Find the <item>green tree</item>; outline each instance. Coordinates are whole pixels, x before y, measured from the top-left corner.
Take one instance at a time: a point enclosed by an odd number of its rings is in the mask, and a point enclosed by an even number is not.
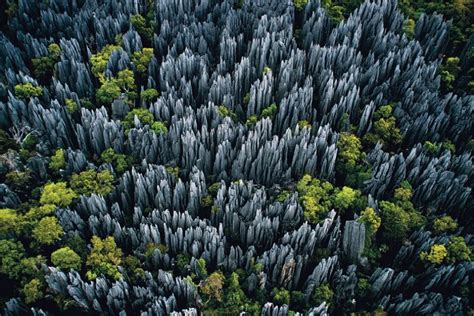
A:
[[[62,149],[58,149],[52,157],[51,155],[51,161],[50,159],[49,167],[52,171],[57,172],[59,172],[59,170],[64,169],[66,165],[65,158],[64,150]]]
[[[457,222],[450,216],[446,215],[448,216],[443,216],[434,220],[433,225],[433,229],[436,234],[441,234],[445,232],[451,232],[456,230],[458,226]]]
[[[308,2],[308,0],[293,0],[294,8],[295,6],[296,11],[302,11]]]
[[[311,223],[316,224],[325,216],[332,206],[331,195],[334,191],[334,187],[329,182],[313,178],[309,175],[304,175],[301,180],[297,184],[297,190],[300,196],[300,202],[302,203],[304,210],[304,214],[305,220],[307,220]]]
[[[239,279],[239,275],[235,272],[233,272],[230,277],[228,283],[227,292],[225,298],[225,305],[232,307],[240,306],[245,303],[247,299],[243,291],[240,286]]]
[[[152,122],[151,128],[155,133],[159,135],[160,134],[165,134],[169,131],[168,130],[166,126],[163,122],[157,121],[153,123]]]
[[[389,243],[399,242],[406,238],[410,229],[409,225],[410,217],[401,207],[393,203],[386,201],[381,201],[380,206],[382,217],[383,236]]]
[[[119,72],[118,72],[116,81],[118,85],[121,89],[123,91],[126,93],[128,99],[133,100],[137,97],[135,80],[134,75],[132,71],[128,69],[125,69]]]
[[[67,98],[65,101],[66,108],[69,113],[73,113],[77,111],[78,109],[78,105],[75,100]]]
[[[285,305],[283,304],[289,305],[290,301],[290,292],[287,290],[283,288],[279,288],[274,290],[273,300],[276,304],[281,305]]]
[[[334,295],[334,293],[331,289],[328,283],[324,283],[315,289],[311,297],[311,301],[314,306],[318,306],[324,302],[330,304]]]
[[[196,271],[199,278],[205,278],[209,275],[208,274],[206,266],[206,262],[204,258],[199,258],[196,262]]]
[[[472,252],[462,236],[451,236],[447,245],[447,261],[450,263],[455,263],[465,261],[470,261],[472,258]]]
[[[19,263],[25,256],[25,249],[20,241],[16,241],[5,239],[0,239],[0,273],[7,275],[11,279],[19,279],[21,272],[22,268]]]
[[[132,57],[132,61],[138,73],[143,77],[146,73],[148,69],[148,66],[152,59],[154,55],[154,53],[153,48],[144,48],[140,51],[136,51],[134,52]]]
[[[34,85],[28,82],[28,83],[21,84],[17,84],[15,87],[15,95],[22,99],[26,99],[28,98],[41,96],[43,91],[41,87],[34,86]]]
[[[152,88],[142,91],[140,95],[143,100],[148,103],[153,102],[158,98],[159,94],[157,90]]]
[[[380,227],[381,223],[381,219],[377,214],[373,208],[368,207],[363,211],[362,210],[361,215],[358,220],[358,221],[364,223],[369,236],[374,236]]]
[[[22,226],[22,220],[15,210],[5,208],[7,209],[0,209],[0,237],[1,237],[18,234],[21,230]]]
[[[207,305],[211,302],[219,303],[222,302],[223,296],[223,290],[225,278],[221,271],[216,271],[210,275],[200,284],[199,288],[201,292],[205,296],[206,300],[205,305]]]
[[[334,196],[334,207],[340,210],[348,210],[354,204],[356,200],[360,197],[361,193],[359,190],[355,190],[349,187],[345,186],[341,189],[343,190],[338,190],[337,192]]]
[[[118,84],[117,80],[113,79],[105,79],[103,83],[100,87],[96,92],[96,98],[99,103],[105,105],[109,105],[116,99],[121,95],[121,90],[119,85]]]
[[[23,284],[26,280],[30,280],[33,278],[42,278],[44,277],[44,273],[41,269],[42,265],[47,263],[45,257],[38,255],[39,256],[30,257],[21,259],[20,263],[22,280],[21,278],[21,280]]]
[[[18,146],[16,142],[11,138],[9,136],[7,132],[2,129],[0,129],[0,154],[3,154],[7,152],[9,150],[7,149],[12,149],[16,150]]]
[[[73,200],[78,196],[72,189],[68,188],[65,182],[58,182],[56,183],[49,183],[44,186],[43,191],[40,198],[40,203],[43,205],[54,205],[62,207],[66,207],[71,204]]]
[[[41,281],[40,280],[35,278],[36,279],[33,279],[29,282],[23,287],[23,293],[25,297],[25,301],[27,304],[31,304],[42,298],[43,298],[42,285]]]
[[[101,49],[101,51],[95,54],[91,55],[90,62],[91,66],[91,70],[94,76],[98,78],[102,82],[105,78],[103,74],[106,68],[107,63],[113,51],[121,49],[119,46],[115,45],[107,45]]]
[[[413,19],[409,18],[405,20],[403,26],[403,31],[406,35],[408,39],[413,39],[415,34],[415,22]]]
[[[58,268],[67,270],[72,269],[80,271],[81,265],[81,259],[79,255],[75,251],[70,248],[66,246],[58,249],[51,254],[51,262]]]
[[[224,105],[220,105],[222,106],[218,106],[217,110],[218,114],[222,117],[229,117],[234,120],[235,118],[236,120],[236,114],[231,110]]]
[[[48,216],[41,219],[38,223],[33,230],[33,238],[41,244],[48,245],[54,244],[55,242],[59,241],[64,234],[64,232],[58,221],[56,217]]]
[[[261,117],[264,118],[268,117],[272,118],[276,113],[278,109],[276,104],[274,103],[271,104],[271,105],[263,109],[261,113]]]
[[[122,120],[122,124],[125,130],[126,131],[130,130],[134,125],[134,119],[136,116],[142,125],[149,125],[153,124],[154,120],[154,116],[153,115],[149,110],[142,108],[138,108],[136,109],[131,110],[133,111],[128,112],[124,119]]]
[[[117,153],[111,148],[109,148],[102,152],[100,159],[102,163],[108,163],[112,164],[117,172],[122,173],[130,168],[132,164],[132,157],[127,157],[126,155]]]
[[[98,172],[92,169],[90,169],[77,174],[72,174],[70,181],[70,186],[77,194],[82,195],[86,195],[97,194],[105,196],[113,191],[114,187],[114,177],[109,170],[105,170]]]
[[[153,37],[153,29],[147,25],[147,21],[146,20],[142,15],[138,14],[131,16],[130,21],[133,26],[142,38],[149,43],[150,43]]]
[[[438,264],[438,265],[442,263],[446,257],[448,253],[446,248],[444,245],[440,244],[435,244],[430,248],[429,252],[422,251],[419,256],[422,261],[427,261],[433,264]]]
[[[94,235],[91,240],[92,246],[91,252],[87,258],[86,264],[89,269],[86,275],[90,280],[93,280],[102,274],[109,278],[117,280],[121,278],[122,276],[118,269],[122,262],[122,250],[118,248],[113,237],[110,236],[102,239]]]

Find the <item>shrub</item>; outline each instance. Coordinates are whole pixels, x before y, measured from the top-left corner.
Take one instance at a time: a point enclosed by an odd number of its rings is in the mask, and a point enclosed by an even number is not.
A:
[[[51,262],[58,268],[63,269],[70,270],[68,269],[80,270],[81,264],[81,259],[79,255],[74,251],[70,248],[68,246],[58,249],[51,254]]]
[[[71,188],[79,195],[89,195],[93,194],[106,195],[112,192],[114,188],[113,181],[114,183],[114,176],[107,170],[97,172],[93,169],[89,169],[78,174],[74,174],[71,176],[70,183]]]
[[[65,158],[64,150],[59,148],[51,158],[49,165],[49,167],[52,171],[59,172],[59,170],[64,169],[66,165]]]
[[[444,216],[434,220],[433,225],[433,229],[436,234],[441,234],[445,232],[451,232],[456,230],[458,226],[457,222],[451,217],[449,216]]]
[[[142,91],[140,95],[142,99],[146,102],[153,102],[158,98],[159,94],[157,90],[152,88]]]
[[[442,263],[446,257],[448,253],[446,248],[444,245],[440,244],[435,244],[430,248],[429,252],[421,252],[419,256],[422,261],[427,261],[433,264],[438,264],[438,265]]]
[[[87,258],[86,265],[90,269],[87,273],[87,276],[91,281],[102,274],[107,277],[117,280],[121,278],[122,274],[119,272],[118,267],[122,262],[122,250],[118,248],[113,237],[107,237],[102,239],[94,235],[91,240],[92,246],[91,252]]]
[[[33,238],[41,244],[45,245],[49,245],[53,244],[61,239],[64,234],[64,232],[57,219],[51,216],[47,216],[40,220],[33,230]]]
[[[25,99],[33,97],[38,97],[42,95],[42,88],[40,87],[35,86],[32,84],[28,82],[28,83],[21,84],[17,84],[15,87],[15,95],[22,99]]]
[[[68,188],[65,182],[58,182],[56,183],[49,183],[44,186],[43,191],[40,198],[40,203],[43,205],[54,205],[64,207],[66,207],[71,204],[73,200],[78,196],[72,189]]]

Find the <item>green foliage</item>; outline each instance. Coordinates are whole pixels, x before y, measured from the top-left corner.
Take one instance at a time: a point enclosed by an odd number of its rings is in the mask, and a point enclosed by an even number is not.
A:
[[[222,302],[223,298],[223,287],[225,278],[221,271],[216,271],[210,275],[200,284],[199,289],[206,299],[205,304],[206,306],[212,303],[218,303]]]
[[[276,114],[277,110],[277,105],[274,103],[271,104],[271,105],[263,109],[261,113],[261,117],[264,118],[269,117],[271,118]]]
[[[465,261],[471,261],[472,257],[472,252],[462,236],[451,236],[447,245],[447,253],[448,251],[447,260],[450,263],[455,263]]]
[[[117,172],[122,173],[129,169],[132,165],[133,161],[132,162],[133,158],[125,155],[126,154],[120,154],[115,152],[112,148],[108,148],[103,152],[102,153],[100,157],[100,161],[103,163],[108,163],[112,164]]]
[[[126,132],[127,131],[131,129],[131,128],[135,126],[134,124],[134,120],[135,116],[136,116],[142,125],[149,125],[153,124],[154,120],[154,116],[153,115],[149,110],[142,108],[137,108],[127,113],[127,114],[123,120],[122,119],[122,124]]]
[[[296,11],[302,11],[308,2],[308,0],[293,0],[294,8],[295,6]]]
[[[33,279],[29,282],[23,287],[23,293],[25,297],[25,303],[30,304],[31,304],[42,298],[43,298],[42,285],[41,281],[40,280],[35,278],[36,279]]]
[[[151,128],[155,133],[159,135],[160,134],[165,134],[169,131],[168,130],[165,124],[165,123],[158,121],[156,121],[152,123]]]
[[[35,76],[42,82],[49,82],[53,75],[54,65],[59,61],[61,50],[58,44],[53,43],[48,46],[49,55],[37,58],[32,58],[32,63],[34,71]]]
[[[318,306],[324,302],[330,304],[334,295],[334,293],[331,289],[328,283],[324,283],[315,289],[311,297],[311,302],[314,306]]]
[[[46,216],[53,215],[56,208],[56,206],[51,204],[45,204],[47,205],[43,205],[35,207],[30,208],[30,210],[25,214],[25,218],[30,221],[35,221],[40,219]]]
[[[90,62],[91,66],[91,70],[94,76],[98,78],[101,82],[105,80],[104,74],[103,74],[106,68],[107,63],[113,51],[121,49],[119,46],[113,45],[107,45],[101,49],[101,51],[95,54],[91,55]]]
[[[204,258],[199,258],[196,262],[196,266],[197,274],[199,278],[206,278],[208,274],[206,266],[206,262]]]
[[[442,216],[442,217],[435,219],[433,223],[433,231],[437,234],[441,234],[447,232],[452,232],[456,230],[458,226],[457,222],[450,216]]]
[[[72,174],[70,181],[70,185],[71,189],[79,195],[86,195],[97,194],[105,196],[113,191],[114,187],[114,177],[109,170],[105,170],[98,172],[92,169],[76,174]]]
[[[361,216],[359,217],[358,221],[364,223],[369,236],[371,237],[374,236],[380,227],[381,223],[381,219],[377,214],[373,208],[371,208],[367,207],[366,209],[361,212]]]
[[[28,186],[32,179],[31,178],[29,170],[25,171],[15,171],[17,170],[9,172],[5,175],[5,183],[6,183],[12,188],[16,190],[20,190],[23,188],[28,187]]]
[[[43,91],[41,87],[34,86],[34,85],[28,82],[29,83],[17,84],[15,87],[15,95],[22,99],[25,99],[33,97],[37,97],[41,96]]]
[[[380,208],[382,212],[383,235],[386,240],[393,243],[394,242],[401,241],[406,238],[410,229],[409,226],[410,217],[408,213],[404,211],[401,207],[393,203],[386,201],[380,201]]]
[[[73,233],[75,234],[70,235],[66,238],[65,245],[68,247],[80,256],[81,260],[85,260],[86,257],[88,252],[86,241],[77,233]]]
[[[130,21],[131,23],[142,38],[144,38],[147,42],[151,42],[151,41],[153,37],[153,30],[151,27],[147,26],[147,22],[145,18],[141,15],[140,14],[136,14],[136,15],[131,16]]]
[[[403,31],[406,35],[408,39],[413,39],[415,34],[415,22],[413,19],[409,18],[405,20],[403,26]]]
[[[17,213],[16,210],[6,208],[4,209],[0,209],[0,237],[3,236],[14,235],[20,232],[20,231],[22,227],[22,221],[20,217]]]
[[[255,125],[258,121],[258,117],[256,115],[252,115],[248,117],[246,123],[247,126],[251,126]]]
[[[139,280],[143,280],[145,276],[145,272],[143,268],[141,267],[141,263],[139,259],[134,256],[130,255],[125,258],[124,263],[124,267],[128,275],[132,282],[135,282]]]
[[[277,198],[276,198],[278,202],[282,203],[290,196],[290,192],[286,190],[281,191],[278,195]]]
[[[442,263],[446,257],[448,253],[446,248],[444,245],[440,244],[435,244],[430,248],[429,252],[425,252],[425,251],[421,252],[419,256],[422,261],[426,261],[431,263],[434,264],[438,264],[438,265]]]
[[[352,189],[352,188],[345,186],[343,188],[334,195],[334,199],[333,204],[336,209],[342,210],[346,210],[354,204],[356,200],[360,197],[361,193],[360,191]]]
[[[70,248],[68,246],[58,249],[51,254],[51,262],[58,268],[67,270],[72,269],[80,271],[81,265],[81,258],[75,251]]]
[[[354,134],[344,132],[339,134],[339,138],[337,142],[338,153],[336,161],[336,169],[340,177],[344,178],[346,185],[354,187],[360,187],[364,181],[370,178],[371,171],[364,162],[365,154],[362,150],[362,145],[360,139]]]
[[[124,70],[118,72],[116,80],[117,84],[120,88],[121,90],[125,92],[128,98],[132,100],[136,98],[137,97],[135,80],[134,75],[132,71],[128,69],[124,69]]]
[[[211,195],[205,195],[205,196],[201,198],[201,206],[205,208],[210,207],[214,204],[214,200]]]
[[[73,113],[77,111],[78,107],[77,102],[72,99],[65,99],[65,102],[66,108],[69,113]]]
[[[287,290],[283,288],[279,288],[274,290],[273,301],[278,305],[285,305],[283,304],[289,305],[290,301],[290,292]]]
[[[397,145],[401,142],[402,138],[400,130],[396,125],[396,118],[392,115],[393,111],[393,104],[389,104],[379,108],[373,115],[374,123],[373,127],[374,133],[367,133],[364,137],[364,142],[372,145],[379,142],[387,146],[393,146]]]
[[[117,80],[113,79],[104,79],[103,83],[100,87],[96,92],[96,98],[99,103],[104,105],[108,105],[110,104],[121,95],[121,90]]]
[[[64,234],[64,232],[58,221],[56,217],[48,216],[41,219],[38,223],[33,230],[32,234],[34,239],[41,244],[45,245],[49,245],[53,244],[61,239]]]
[[[330,182],[313,178],[309,175],[304,175],[302,179],[297,183],[297,187],[300,197],[300,201],[304,208],[304,218],[311,223],[316,224],[326,216],[332,205],[331,198],[334,188]]]
[[[62,149],[58,149],[52,157],[51,155],[51,159],[49,163],[49,167],[52,171],[57,172],[58,172],[62,169],[64,169],[66,165],[65,158],[64,150]]]
[[[262,72],[264,76],[272,72],[272,69],[270,67],[266,66],[263,68],[263,72]]]
[[[433,143],[429,141],[426,141],[424,144],[424,148],[429,154],[434,155],[438,153],[440,149],[440,145],[436,143]]]
[[[121,278],[122,276],[118,269],[122,262],[122,250],[118,248],[113,237],[107,237],[102,239],[94,235],[91,240],[92,246],[91,252],[87,258],[86,264],[89,269],[86,275],[90,280],[94,280],[98,276],[102,274],[107,277],[117,280]]]
[[[19,264],[25,256],[25,249],[20,241],[16,241],[4,239],[0,239],[0,273],[7,275],[11,279],[18,279],[20,276],[22,268]]]
[[[149,63],[150,63],[152,58],[153,58],[154,53],[153,48],[144,48],[140,51],[136,51],[134,52],[132,57],[132,61],[138,73],[142,75],[142,76],[147,72]]]
[[[441,80],[447,89],[450,90],[453,88],[453,84],[460,70],[459,64],[460,60],[458,57],[448,57],[445,61],[445,62],[440,69]]]
[[[230,307],[234,307],[241,306],[247,299],[243,291],[240,286],[239,279],[239,275],[235,272],[233,272],[230,277],[229,279],[226,296],[225,297],[225,304]]]
[[[215,197],[216,196],[219,189],[220,189],[221,184],[220,182],[216,182],[212,184],[208,187],[208,192],[211,196]]]
[[[297,121],[299,122],[297,123],[301,130],[302,129],[307,128],[311,128],[311,124],[306,120],[299,120],[301,121]]]
[[[43,205],[54,205],[62,207],[66,207],[71,204],[73,200],[78,196],[72,189],[68,188],[65,182],[58,182],[56,183],[49,183],[44,186],[43,191],[40,198],[40,203]]]
[[[366,278],[359,278],[357,282],[356,293],[356,295],[360,298],[366,298],[370,291],[370,284]]]
[[[236,117],[235,113],[233,112],[228,108],[224,105],[220,105],[217,110],[219,115],[222,117],[229,117],[233,119],[237,118]]]
[[[158,98],[159,94],[157,90],[152,88],[150,88],[143,91],[142,91],[140,95],[143,100],[148,103],[153,102]]]

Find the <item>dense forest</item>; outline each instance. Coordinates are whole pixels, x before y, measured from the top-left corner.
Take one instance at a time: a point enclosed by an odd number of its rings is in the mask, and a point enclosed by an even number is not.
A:
[[[138,315],[371,315],[474,315],[474,167],[474,1],[339,0],[8,0],[0,1],[0,310],[3,315],[63,315],[73,314]]]

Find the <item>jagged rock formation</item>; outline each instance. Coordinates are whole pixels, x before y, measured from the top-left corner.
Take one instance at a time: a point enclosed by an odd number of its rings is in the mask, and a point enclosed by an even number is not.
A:
[[[395,100],[394,113],[404,141],[397,152],[388,151],[379,143],[366,155],[372,174],[363,186],[363,193],[369,196],[369,205],[374,208],[407,178],[413,187],[413,204],[439,214],[449,211],[450,215],[472,225],[472,189],[474,177],[471,153],[441,151],[433,156],[422,150],[424,141],[438,142],[448,138],[458,144],[473,136],[474,96],[441,95],[438,65],[448,34],[448,26],[440,16],[422,16],[415,27],[415,38],[411,41],[402,33],[403,19],[395,0],[366,1],[345,21],[335,25],[318,0],[310,0],[301,13],[295,11],[292,1],[270,0],[243,1],[239,10],[233,0],[157,0],[151,8],[156,20],[153,38],[146,40],[129,22],[131,15],[145,12],[145,1],[53,1],[49,2],[18,0],[18,12],[7,24],[16,34],[17,41],[0,32],[0,128],[29,126],[38,136],[37,152],[48,157],[58,148],[65,148],[65,166],[60,173],[65,177],[86,170],[108,148],[133,157],[139,163],[121,175],[111,164],[101,166],[114,172],[117,178],[115,190],[107,196],[81,196],[76,204],[55,210],[66,235],[113,237],[123,252],[142,258],[146,277],[139,286],[122,279],[114,282],[102,276],[91,282],[75,271],[64,271],[45,265],[47,288],[54,294],[61,294],[87,313],[161,315],[198,315],[202,304],[196,287],[174,272],[178,253],[191,257],[189,269],[197,272],[196,259],[204,258],[209,271],[219,269],[227,274],[240,269],[250,271],[257,262],[264,268],[250,273],[242,283],[247,294],[279,288],[302,292],[304,302],[309,304],[317,286],[330,283],[337,312],[354,310],[360,271],[366,271],[364,250],[368,233],[363,225],[332,210],[318,226],[306,222],[297,191],[281,201],[275,198],[281,187],[289,187],[305,174],[335,182],[339,134],[353,124],[359,137],[374,130],[373,114],[380,107]],[[421,230],[415,232],[397,252],[392,266],[375,268],[368,279],[368,294],[372,303],[393,314],[460,314],[468,303],[448,291],[472,282],[474,262],[463,262],[417,271],[418,256],[441,238]],[[142,88],[156,88],[161,93],[156,101],[141,104],[168,127],[168,132],[159,134],[137,120],[129,131],[121,121],[131,109],[121,96],[108,107],[86,108],[84,99],[94,99],[98,84],[89,64],[90,55],[113,41],[121,33],[121,48],[111,54],[103,71],[108,78],[132,66],[132,54],[142,49],[147,41],[154,50]],[[28,66],[30,60],[47,54],[47,45],[53,42],[59,43],[61,52],[52,81],[43,87],[43,94],[25,101],[14,94],[17,83],[38,83]],[[14,298],[5,303],[4,315],[50,315],[45,309],[27,306],[20,298]],[[5,184],[0,184],[0,208],[17,208],[21,199]],[[47,160],[30,159],[27,164],[38,178],[48,180]],[[269,302],[262,307],[261,315],[288,315],[289,305]],[[221,183],[208,210],[201,204],[213,183]],[[325,302],[308,308],[308,315],[327,315],[330,307]],[[75,100],[81,110],[71,115],[63,105],[66,99]],[[165,245],[167,252],[156,249],[145,260],[144,253],[149,243]],[[274,102],[278,107],[274,117],[264,117],[263,110]],[[318,249],[327,249],[327,257],[316,261]],[[222,115],[219,106],[224,105],[233,115]],[[469,245],[474,245],[474,237],[464,232]],[[255,124],[246,124],[251,115],[259,118]],[[295,22],[301,25],[296,38]],[[177,174],[169,167],[179,167]]]

